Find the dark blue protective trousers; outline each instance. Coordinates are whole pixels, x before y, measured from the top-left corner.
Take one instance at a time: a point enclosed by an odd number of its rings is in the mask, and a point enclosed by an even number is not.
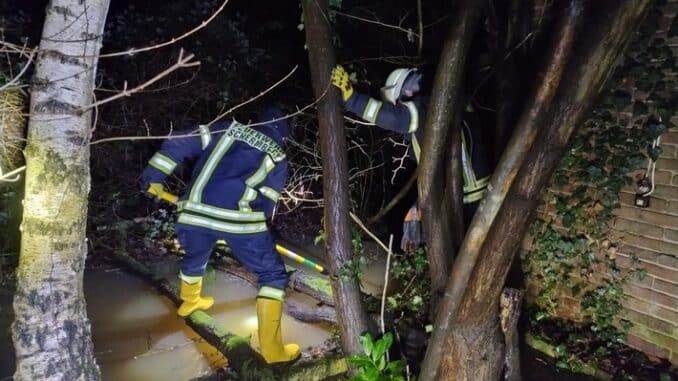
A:
[[[266,286],[285,290],[288,279],[283,260],[275,250],[275,241],[269,231],[251,234],[234,234],[202,229],[196,229],[178,224],[177,233],[179,242],[186,252],[182,262],[181,272],[188,276],[200,276],[204,275],[207,263],[217,241],[221,239],[225,240],[236,258],[251,272],[257,276],[259,288]]]

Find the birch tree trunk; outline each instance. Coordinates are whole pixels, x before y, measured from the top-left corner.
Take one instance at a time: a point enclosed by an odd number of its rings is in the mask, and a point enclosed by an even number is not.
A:
[[[348,215],[350,208],[348,189],[348,177],[346,148],[340,91],[329,83],[332,69],[336,62],[328,14],[328,0],[302,0],[306,37],[313,90],[318,102],[318,114],[323,171],[324,227],[326,234],[326,254],[341,336],[342,349],[346,355],[362,353],[359,336],[369,329],[367,315],[362,305],[359,283],[356,279],[349,279],[339,276],[341,267],[352,259],[351,235]]]
[[[93,111],[86,106],[92,104],[96,66],[109,0],[52,0],[47,7],[40,48],[32,84],[27,146],[25,152],[27,169],[20,258],[17,274],[17,288],[14,300],[15,321],[12,326],[12,335],[17,359],[14,379],[18,381],[49,380],[100,380],[100,372],[95,360],[83,289],[83,274],[87,249],[85,233],[88,195],[90,184],[88,145]]]

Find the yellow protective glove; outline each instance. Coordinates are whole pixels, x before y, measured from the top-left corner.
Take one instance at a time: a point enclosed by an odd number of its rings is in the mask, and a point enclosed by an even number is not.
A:
[[[331,80],[332,84],[341,90],[343,100],[346,101],[350,98],[353,93],[353,89],[348,74],[345,70],[341,65],[337,65],[332,71],[331,76]]]
[[[145,191],[150,195],[154,196],[158,199],[161,199],[162,195],[165,193],[165,189],[162,183],[150,183],[147,190]]]

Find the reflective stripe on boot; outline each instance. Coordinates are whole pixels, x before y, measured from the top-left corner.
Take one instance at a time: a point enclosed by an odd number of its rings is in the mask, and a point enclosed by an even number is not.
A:
[[[214,299],[208,296],[204,297],[200,297],[202,286],[202,276],[196,283],[189,283],[182,279],[181,281],[180,296],[183,302],[177,311],[178,316],[186,317],[196,310],[205,310],[211,307],[214,303]]]
[[[300,355],[300,347],[296,344],[292,344],[282,345],[281,323],[282,307],[282,301],[263,297],[257,297],[257,304],[258,333],[262,356],[263,356],[267,363],[274,363],[292,361],[297,359]]]

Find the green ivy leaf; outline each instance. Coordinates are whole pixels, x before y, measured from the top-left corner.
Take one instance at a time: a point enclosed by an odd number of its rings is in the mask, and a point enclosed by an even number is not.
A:
[[[369,356],[374,352],[374,343],[372,338],[370,334],[366,332],[366,334],[360,336],[359,341],[366,355]]]
[[[636,270],[636,275],[637,279],[642,281],[646,276],[647,274],[647,270],[643,268],[641,268]]]
[[[655,161],[658,159],[662,152],[662,150],[660,146],[654,147],[648,146],[648,154],[650,158],[654,161]]]

